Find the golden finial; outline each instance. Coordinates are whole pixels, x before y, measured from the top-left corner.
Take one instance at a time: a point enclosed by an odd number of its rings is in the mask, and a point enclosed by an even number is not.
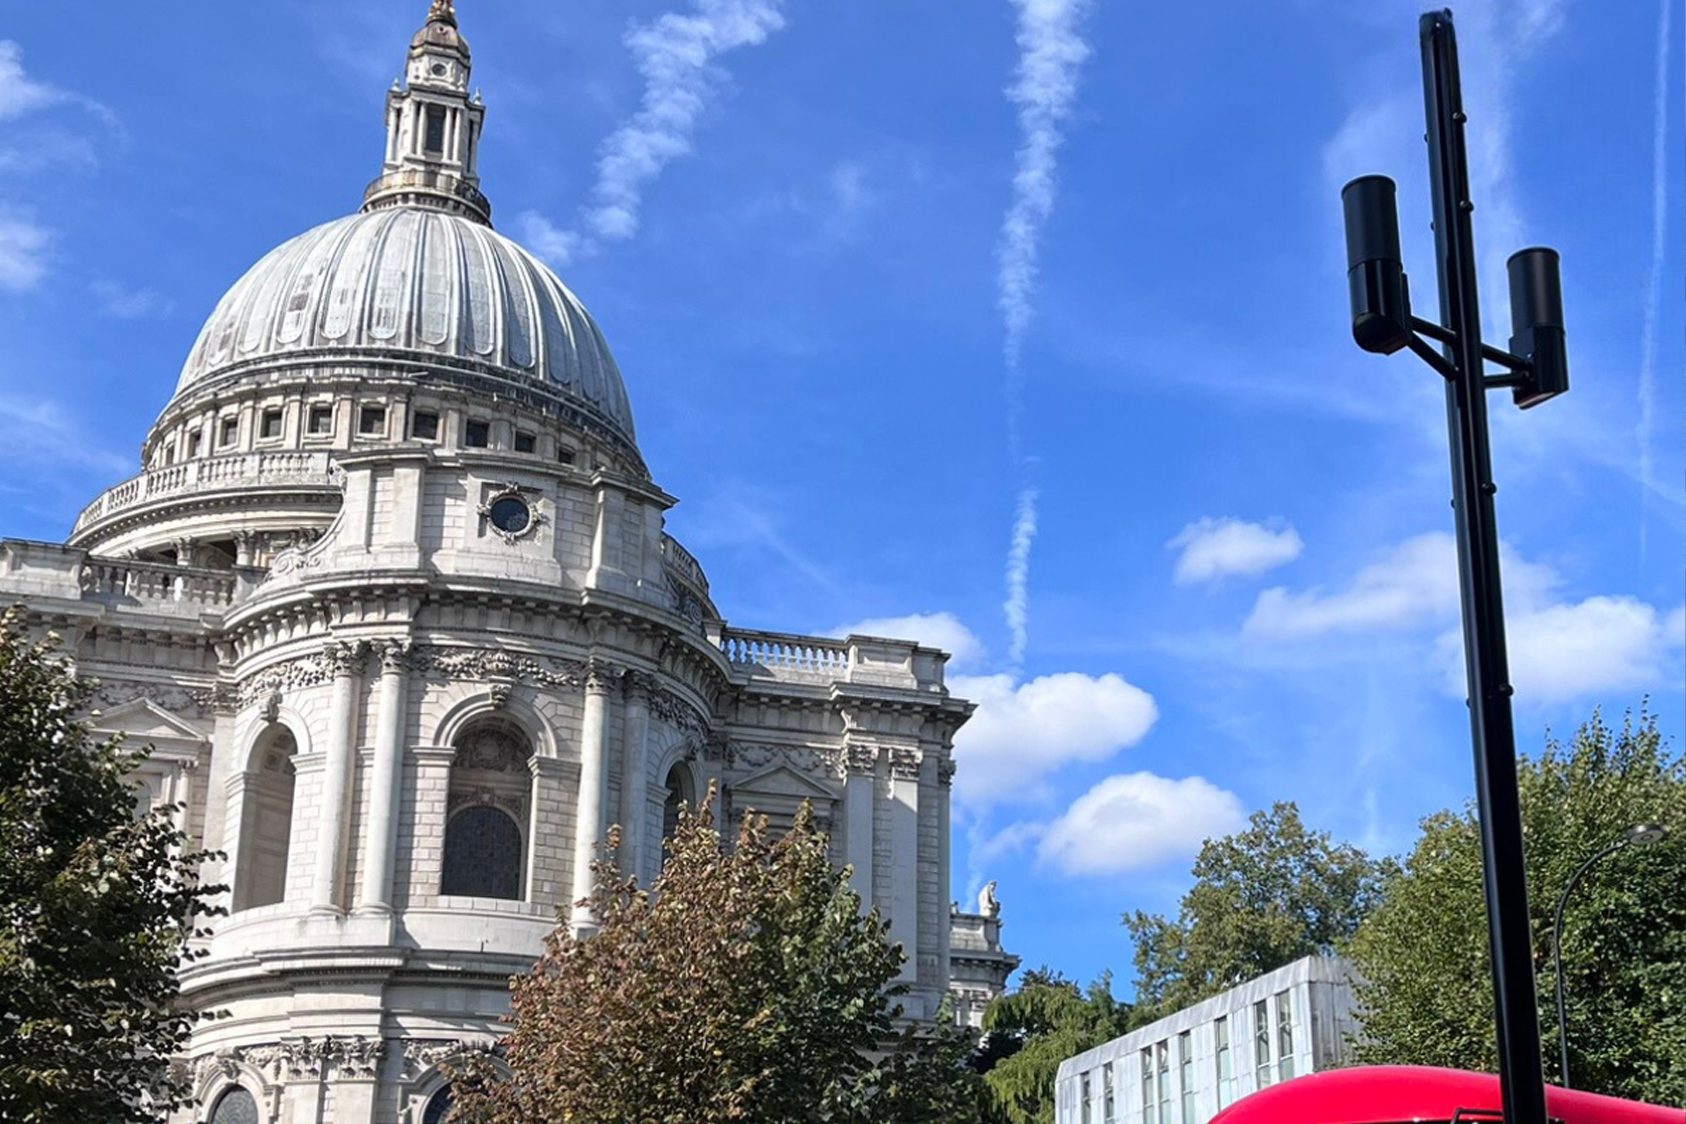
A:
[[[456,27],[456,19],[453,0],[431,0],[428,22],[441,21]]]

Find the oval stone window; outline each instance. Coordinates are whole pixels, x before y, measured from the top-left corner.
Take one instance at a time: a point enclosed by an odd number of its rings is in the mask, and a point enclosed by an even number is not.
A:
[[[517,496],[503,496],[494,501],[490,506],[488,516],[493,526],[507,534],[513,535],[522,533],[529,527],[531,520],[530,508],[525,500]]]

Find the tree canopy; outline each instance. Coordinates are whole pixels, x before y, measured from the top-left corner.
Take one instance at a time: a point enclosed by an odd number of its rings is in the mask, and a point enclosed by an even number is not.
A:
[[[178,969],[190,955],[186,945],[216,888],[197,885],[194,873],[205,855],[188,853],[167,808],[137,818],[136,791],[125,777],[146,755],[125,750],[116,739],[97,741],[82,718],[93,684],[76,679],[51,638],[37,644],[28,640],[20,613],[12,609],[0,617],[0,856],[0,1060],[0,1119],[23,1122],[148,1122],[183,1092],[169,1068],[168,1058],[184,1046],[195,1016],[177,1009]]]
[[[875,911],[864,913],[846,872],[835,869],[805,807],[788,835],[773,840],[762,817],[747,816],[732,848],[724,848],[703,800],[699,811],[683,814],[658,880],[646,892],[608,861],[599,861],[593,904],[599,932],[581,940],[559,925],[531,973],[512,980],[512,1029],[503,1042],[508,1073],[465,1082],[457,1099],[457,1118],[491,1124],[561,1121],[669,1124],[738,1121],[821,1121],[860,1124],[975,1120],[980,1080],[965,1064],[970,1037],[950,1028],[898,1026],[902,949],[888,941],[888,925]]]
[[[1045,968],[1026,973],[1017,990],[995,1000],[984,1013],[985,1036],[978,1053],[989,1064],[984,1077],[998,1112],[1011,1124],[1052,1124],[1055,1118],[1055,1080],[1060,1062],[1132,1029],[1132,1008],[1111,996],[1110,976],[1104,974],[1083,991],[1073,982]]]
[[[1589,871],[1568,901],[1562,935],[1572,1083],[1579,1088],[1672,1104],[1686,1103],[1686,848],[1686,760],[1664,745],[1653,717],[1643,714],[1613,730],[1597,715],[1566,746],[1550,738],[1540,756],[1519,761],[1519,781],[1547,1079],[1560,1078],[1553,997],[1552,926],[1554,908],[1577,867],[1638,823],[1661,823],[1670,833],[1658,845],[1620,849]],[[1427,817],[1415,848],[1388,884],[1385,899],[1362,926],[1351,950],[1365,982],[1359,990],[1365,1036],[1357,1045],[1359,1060],[1442,1065],[1491,1071],[1497,1065],[1478,826],[1473,806]]]
[[[1204,843],[1192,870],[1195,882],[1182,899],[1176,919],[1136,911],[1122,920],[1135,942],[1136,1002],[1161,1014],[1174,1011],[1309,954],[1339,948],[1355,934],[1363,918],[1377,905],[1391,862],[1374,860],[1354,845],[1333,843],[1328,833],[1307,830],[1294,803],[1276,803],[1269,812],[1255,811],[1246,830]]]

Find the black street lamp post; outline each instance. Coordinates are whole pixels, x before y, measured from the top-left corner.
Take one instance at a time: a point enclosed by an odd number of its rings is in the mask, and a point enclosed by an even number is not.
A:
[[[1641,824],[1633,827],[1620,839],[1610,844],[1583,862],[1569,880],[1556,905],[1553,928],[1553,945],[1556,1007],[1560,1053],[1560,1071],[1563,1088],[1570,1088],[1569,1056],[1565,1014],[1562,951],[1561,943],[1564,912],[1569,899],[1578,882],[1593,866],[1606,857],[1629,846],[1643,846],[1658,842],[1666,836],[1666,828],[1653,824]]]
[[[1343,187],[1354,339],[1365,350],[1389,354],[1408,347],[1445,378],[1466,668],[1495,1000],[1501,1090],[1506,1124],[1547,1124],[1518,787],[1497,533],[1485,394],[1490,388],[1509,387],[1518,406],[1527,409],[1567,390],[1568,380],[1557,253],[1544,247],[1521,250],[1508,260],[1513,331],[1508,352],[1481,341],[1465,129],[1455,36],[1450,10],[1423,14],[1420,31],[1441,318],[1440,324],[1413,316],[1399,246],[1394,182],[1382,176],[1362,176]],[[1487,374],[1489,361],[1505,369],[1503,374]]]

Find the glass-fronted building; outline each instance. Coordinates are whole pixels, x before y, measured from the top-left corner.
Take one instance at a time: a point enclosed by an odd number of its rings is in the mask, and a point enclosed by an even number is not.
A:
[[[1309,956],[1064,1061],[1057,1074],[1056,1124],[1203,1124],[1235,1100],[1268,1085],[1346,1063],[1348,1038],[1356,1031],[1351,966],[1339,957]]]

